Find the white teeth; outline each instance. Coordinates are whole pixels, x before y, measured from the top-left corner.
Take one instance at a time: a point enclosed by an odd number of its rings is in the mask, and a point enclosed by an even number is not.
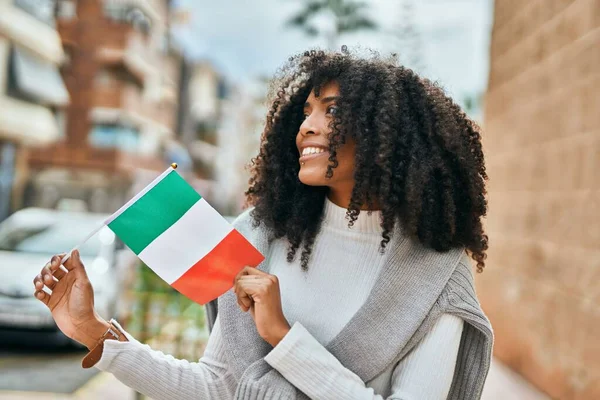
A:
[[[315,147],[307,147],[303,149],[302,155],[306,155],[313,154],[321,153],[325,151],[324,149]]]

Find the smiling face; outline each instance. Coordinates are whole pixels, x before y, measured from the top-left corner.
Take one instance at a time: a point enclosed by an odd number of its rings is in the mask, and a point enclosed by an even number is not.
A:
[[[341,196],[349,199],[354,183],[354,168],[355,146],[354,141],[348,137],[345,144],[338,148],[336,156],[339,165],[334,169],[332,178],[326,178],[327,167],[329,163],[329,135],[331,131],[330,124],[337,108],[336,104],[339,94],[339,86],[337,82],[330,82],[322,87],[317,98],[313,89],[308,97],[304,106],[305,119],[301,125],[296,138],[296,143],[300,155],[299,160],[300,165],[299,178],[302,183],[311,186],[326,186],[330,188],[330,199]]]

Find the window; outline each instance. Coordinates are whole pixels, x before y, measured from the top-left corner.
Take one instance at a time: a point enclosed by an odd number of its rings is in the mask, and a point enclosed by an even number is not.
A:
[[[104,12],[107,17],[115,22],[131,24],[135,29],[147,35],[151,32],[152,25],[150,19],[140,8],[122,3],[112,2],[105,2],[104,7]]]
[[[101,219],[97,217],[87,217],[83,215],[71,214],[68,218],[51,220],[51,214],[34,215],[27,213],[18,212],[4,222],[0,227],[0,250],[40,254],[54,254],[57,249],[70,249],[82,242],[85,236],[101,223]],[[103,244],[110,243],[111,238],[114,242],[114,235],[111,236],[108,227],[103,227],[101,235],[96,235],[84,243],[79,249],[82,256],[97,256]]]
[[[10,42],[6,39],[0,37],[0,97],[6,94],[9,81],[9,73],[10,57],[11,49]]]
[[[126,17],[128,22],[137,30],[147,35],[151,32],[151,23],[148,17],[139,9],[133,8],[128,12]]]
[[[76,5],[74,0],[59,0],[57,6],[57,10],[56,14],[59,19],[64,20],[70,20],[76,17]]]
[[[219,79],[217,85],[217,97],[220,99],[226,99],[228,96],[229,89],[225,80],[223,79]]]
[[[139,131],[135,128],[114,124],[98,124],[93,127],[88,140],[92,146],[100,148],[114,148],[128,152],[133,153],[137,152],[139,145]]]
[[[69,101],[69,94],[67,90],[57,67],[41,59],[22,49],[14,48],[11,54],[11,58],[9,70],[7,93],[10,96],[22,100],[42,104],[61,106],[66,106]]]
[[[164,34],[160,36],[159,43],[159,49],[161,53],[165,55],[168,54],[170,47],[170,42],[168,34]]]
[[[117,86],[121,83],[131,83],[136,85],[139,89],[143,89],[143,84],[138,77],[134,75],[127,69],[120,67],[106,67],[98,70],[94,78],[94,82],[97,87],[106,87]]]
[[[31,15],[40,21],[52,27],[55,27],[55,22],[54,13],[56,5],[56,0],[14,0],[14,5]]]
[[[66,134],[66,111],[63,109],[54,109],[53,111],[55,118],[56,118],[59,131],[59,138],[65,138]]]
[[[16,158],[16,147],[13,143],[0,141],[0,222],[9,215],[10,211],[11,198],[14,178]]]

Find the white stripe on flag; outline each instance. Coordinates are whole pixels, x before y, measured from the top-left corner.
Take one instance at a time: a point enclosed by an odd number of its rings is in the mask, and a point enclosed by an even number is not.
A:
[[[139,258],[164,280],[170,285],[195,264],[204,257],[233,230],[232,226],[202,198],[195,204],[174,224],[153,241],[139,254]]]

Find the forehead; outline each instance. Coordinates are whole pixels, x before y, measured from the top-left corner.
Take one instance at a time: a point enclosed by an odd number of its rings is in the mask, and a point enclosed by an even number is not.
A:
[[[339,85],[337,81],[329,82],[322,86],[319,92],[319,97],[315,97],[315,89],[311,90],[306,102],[314,102],[318,99],[324,98],[328,97],[339,96]]]

